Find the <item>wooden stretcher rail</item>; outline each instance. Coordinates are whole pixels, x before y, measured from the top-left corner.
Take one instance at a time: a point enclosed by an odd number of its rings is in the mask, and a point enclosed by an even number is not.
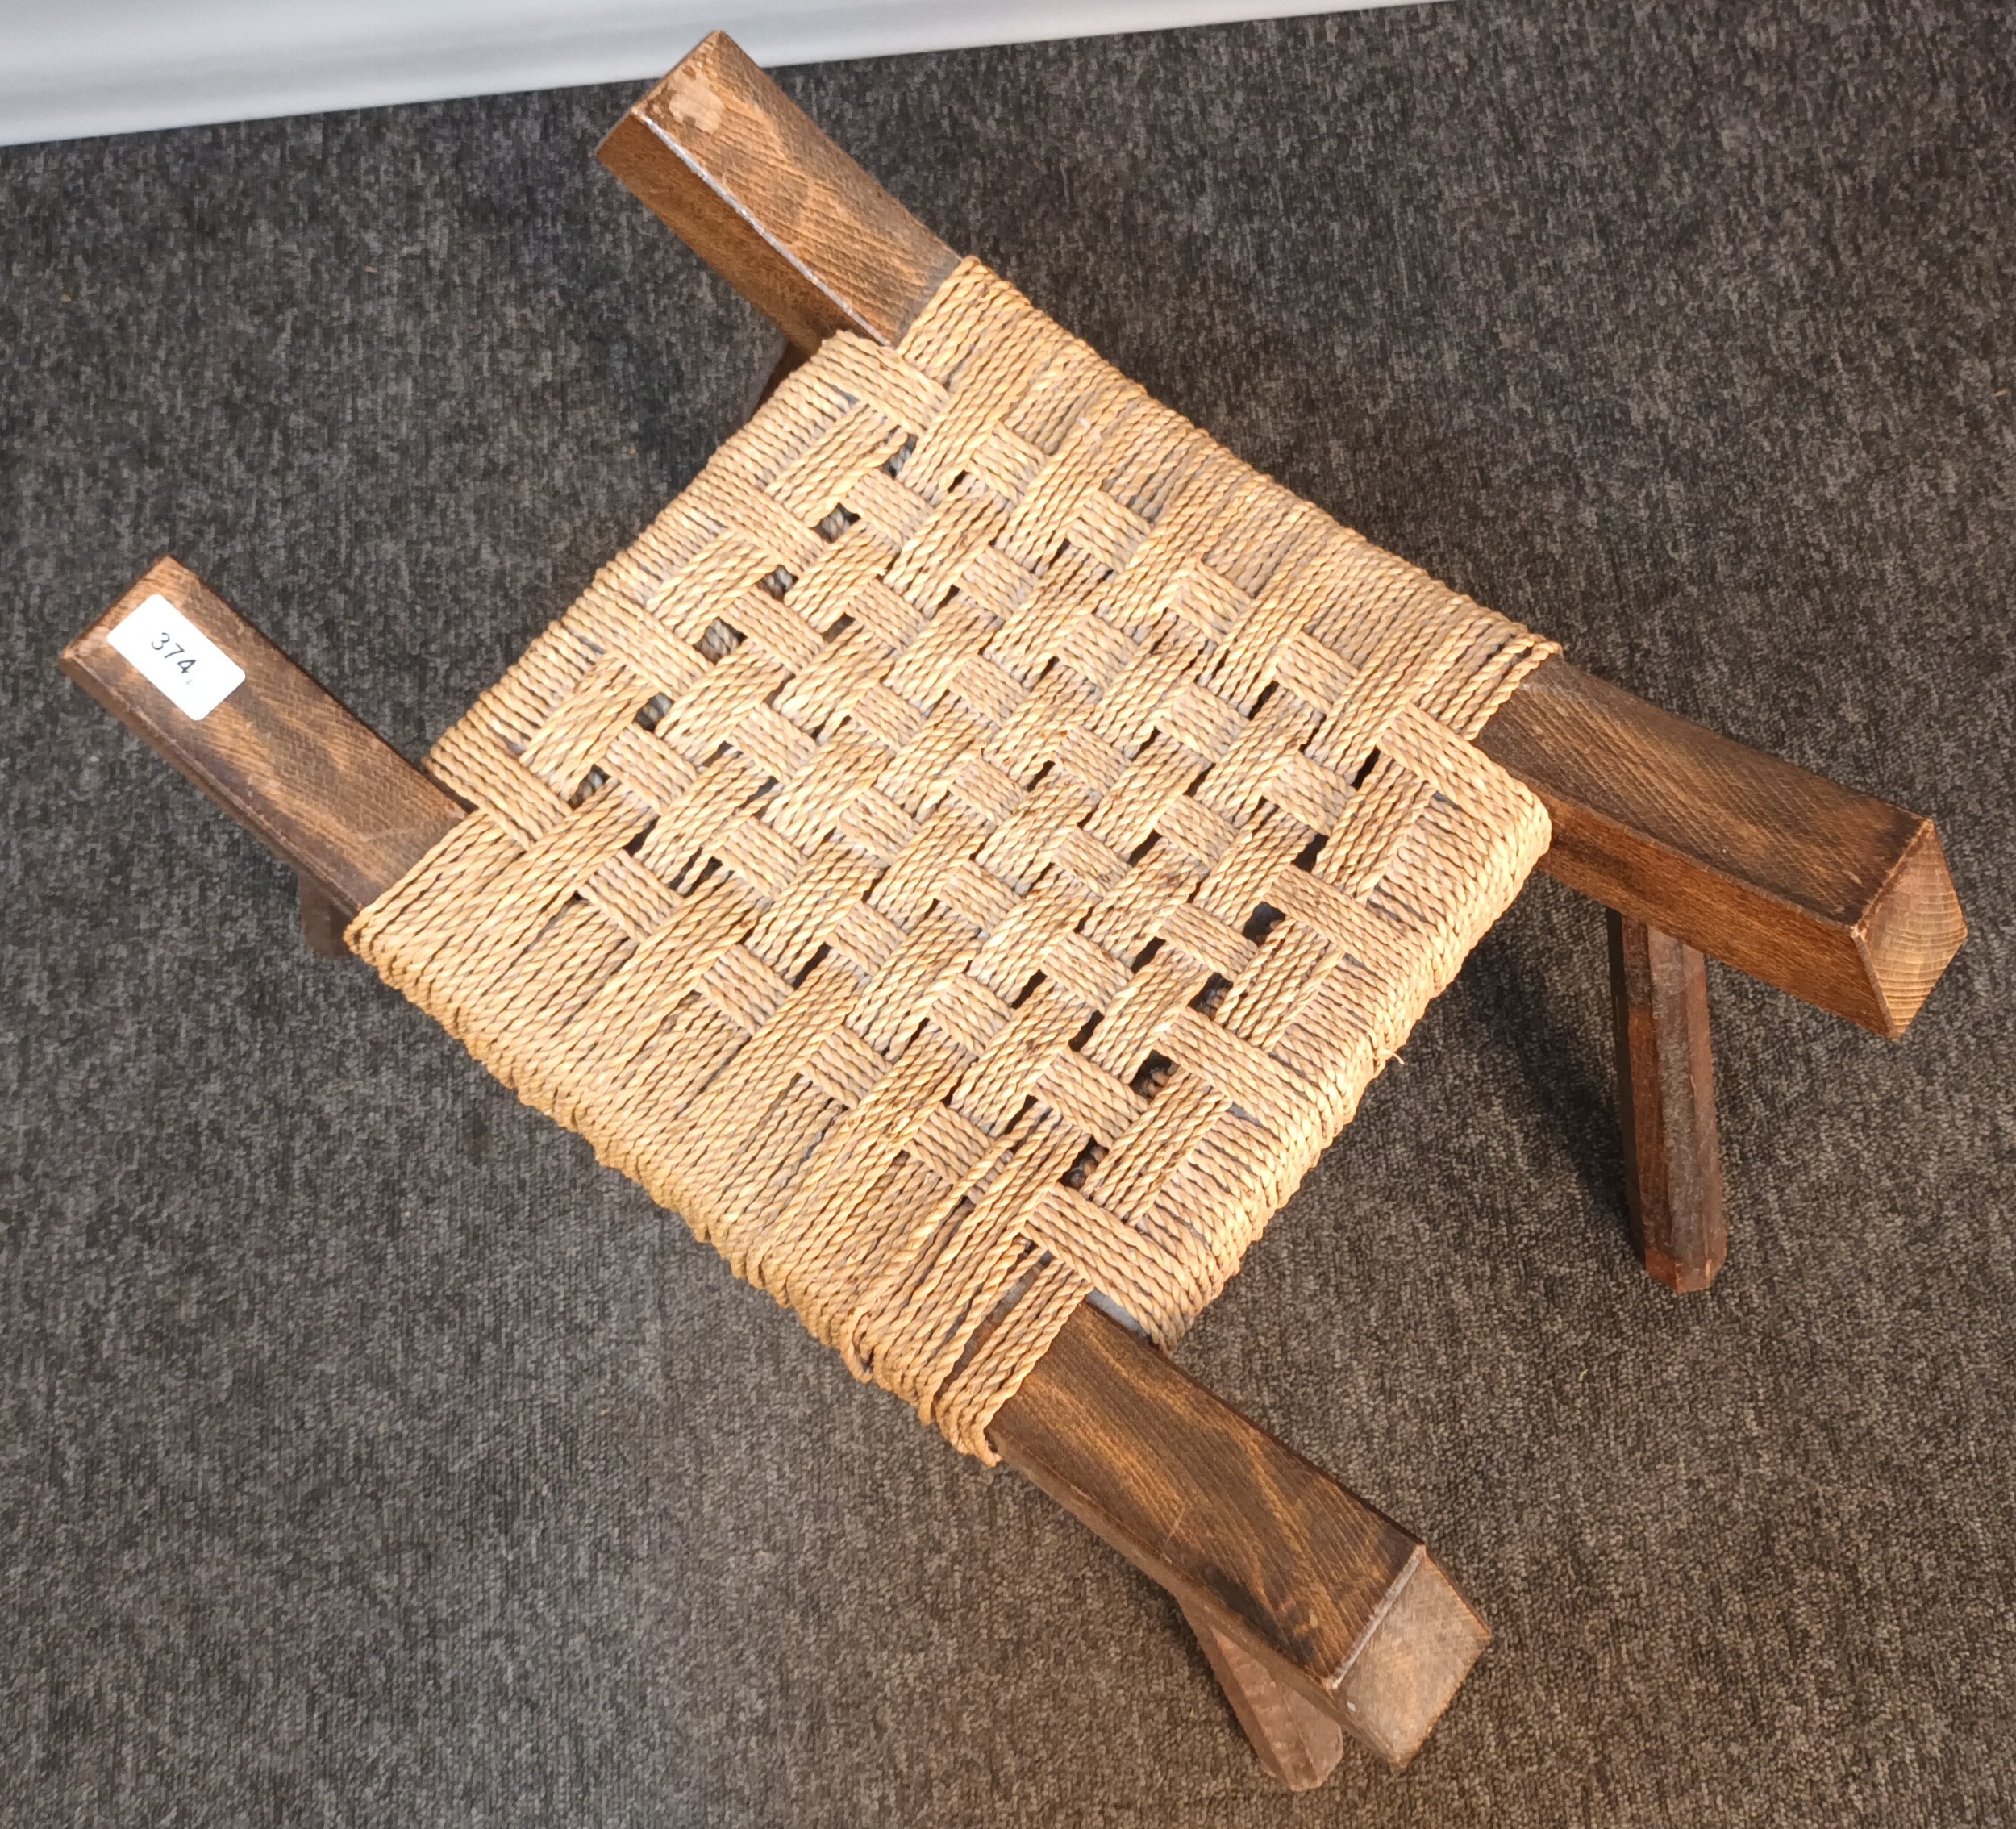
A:
[[[1481,746],[1543,798],[1555,822],[1555,845],[1542,866],[1565,882],[1756,977],[1893,1039],[1902,1035],[1966,931],[1932,823],[1712,734],[1556,660],[1539,671],[1486,727]],[[726,36],[714,34],[624,115],[600,149],[604,163],[802,349],[843,327],[889,343],[898,340],[956,261],[956,255],[841,151]]]
[[[409,763],[173,558],[164,558],[134,584],[104,615],[62,652],[62,671],[284,860],[347,921],[406,873],[468,810],[460,802]],[[199,722],[185,715],[109,644],[110,633],[149,596],[161,594],[244,671],[245,681]]]
[[[1189,1378],[1152,1347],[1087,1304],[995,1422],[992,1439],[1005,1459],[1164,1586],[1246,1664],[1249,1689],[1283,1716],[1311,1704],[1397,1768],[1417,1751],[1489,1635],[1415,1539]],[[302,875],[304,903],[321,923],[348,918],[389,888],[467,813],[464,806],[377,737],[184,568],[165,558],[62,653],[65,672]],[[199,722],[182,715],[110,644],[109,635],[140,603],[158,592],[244,670],[245,681]]]
[[[1541,796],[1552,817],[1553,841],[1542,868],[1612,909],[1890,1039],[1900,1039],[1964,937],[1965,927],[1933,822],[1726,738],[1647,703],[1556,658],[1540,667],[1484,729],[1479,746]]]

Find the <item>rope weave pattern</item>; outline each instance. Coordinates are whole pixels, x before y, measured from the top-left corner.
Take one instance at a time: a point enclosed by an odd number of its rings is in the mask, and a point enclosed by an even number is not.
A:
[[[1548,844],[1544,809],[1468,741],[1552,647],[1336,525],[1131,385],[982,266],[964,263],[895,349],[834,336],[435,748],[430,766],[477,810],[351,927],[351,945],[526,1100],[579,1132],[831,1346],[968,1452],[992,1460],[985,1431],[1080,1302],[1093,1294],[1169,1344],[1212,1298]]]

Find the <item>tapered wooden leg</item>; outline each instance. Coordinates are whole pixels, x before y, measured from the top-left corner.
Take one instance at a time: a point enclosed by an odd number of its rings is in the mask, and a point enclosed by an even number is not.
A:
[[[1726,1259],[1727,1244],[1704,960],[1702,954],[1679,939],[1610,910],[1609,940],[1616,1035],[1618,1097],[1629,1211],[1634,1243],[1650,1276],[1677,1292],[1709,1288]]]
[[[311,952],[327,958],[344,958],[350,955],[344,937],[348,919],[320,884],[303,873],[298,877],[300,918],[304,940]]]
[[[1276,1677],[1259,1660],[1221,1632],[1201,1612],[1185,1606],[1185,1613],[1211,1668],[1263,1766],[1291,1791],[1317,1789],[1327,1778],[1341,1756],[1344,1734],[1338,1721]]]
[[[809,351],[787,340],[784,343],[780,354],[758,393],[752,413],[767,403],[784,381],[808,359]]]
[[[300,885],[300,937],[308,941],[308,950],[328,960],[347,960],[352,952],[343,943],[343,931],[349,922],[315,877],[295,877]]]

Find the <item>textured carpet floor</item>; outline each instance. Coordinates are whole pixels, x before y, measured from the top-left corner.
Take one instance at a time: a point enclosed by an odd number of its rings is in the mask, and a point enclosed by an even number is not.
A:
[[[1596,1824],[2006,1822],[2016,1810],[2016,1046],[2010,1014],[2016,682],[2016,60],[2009,11],[1956,1],[1664,6],[1460,0],[1446,6],[792,72],[790,90],[948,241],[983,255],[1163,397],[1314,500],[1651,698],[1939,819],[1974,935],[1906,1042],[1892,1047],[1718,969],[1714,984],[1734,1249],[1712,1295],[1676,1301],[1641,1276],[1622,1236],[1600,914],[1536,880],[1183,1350],[1189,1368],[1430,1539],[1498,1636],[1414,1770],[1393,1781],[1354,1752],[1325,1792],[1291,1799],[1260,1773],[1168,1600],[1031,1489],[962,1462],[358,969],[306,956],[281,871],[55,673],[55,651],[160,551],[187,560],[389,737],[415,755],[733,427],[770,358],[768,333],[589,159],[627,92],[577,90],[1,153],[0,631],[6,1047],[0,1055],[0,1819],[10,1823]]]

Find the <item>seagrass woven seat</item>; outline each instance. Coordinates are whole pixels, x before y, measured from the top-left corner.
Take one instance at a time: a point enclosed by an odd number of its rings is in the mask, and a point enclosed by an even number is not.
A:
[[[350,927],[351,944],[526,1100],[577,1131],[868,1377],[985,1459],[987,1423],[1088,1295],[1168,1346],[1210,1301],[1548,844],[1542,804],[1468,740],[1552,647],[1343,529],[1148,398],[975,260],[955,270],[897,347],[833,336],[435,748],[431,771],[477,809]]]
[[[1577,669],[1547,643],[1378,549],[1227,453],[910,215],[718,33],[624,114],[601,158],[784,333],[773,398],[414,769],[174,560],[161,558],[63,652],[68,673],[278,853],[298,874],[309,944],[364,955],[528,1102],[577,1131],[844,1357],[975,1457],[1007,1461],[1170,1593],[1265,1766],[1296,1789],[1322,1783],[1351,1736],[1397,1769],[1417,1752],[1490,1636],[1421,1541],[1186,1376],[1166,1356],[1535,864],[1606,905],[1631,1242],[1649,1273],[1677,1291],[1708,1289],[1727,1253],[1704,953],[1895,1039],[1908,1028],[1966,931],[1933,823],[1714,735]]]

